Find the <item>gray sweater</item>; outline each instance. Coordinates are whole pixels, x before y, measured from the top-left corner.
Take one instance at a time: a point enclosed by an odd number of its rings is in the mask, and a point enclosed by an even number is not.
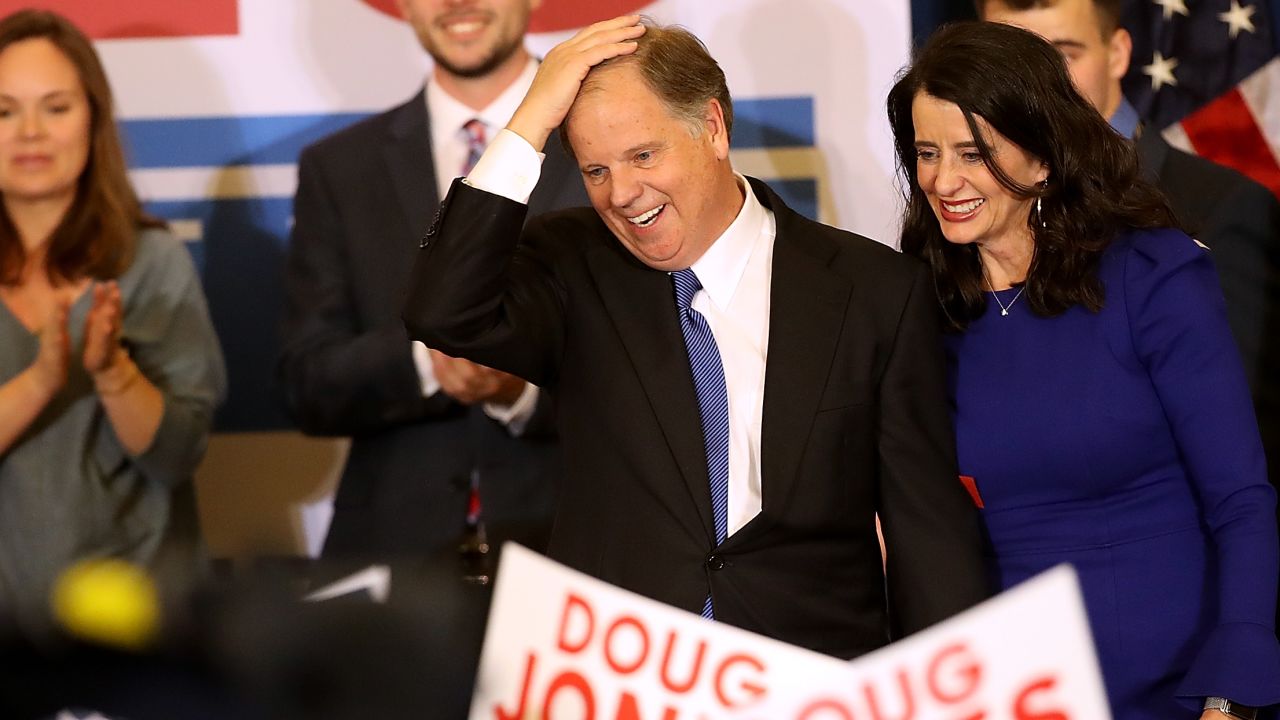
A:
[[[0,613],[15,614],[23,626],[38,628],[47,622],[49,589],[64,568],[79,558],[107,556],[121,558],[182,577],[201,572],[203,556],[191,479],[205,449],[214,410],[225,391],[225,372],[221,352],[190,255],[182,244],[162,229],[141,232],[132,264],[119,280],[124,310],[123,337],[139,369],[164,395],[164,413],[152,445],[140,455],[130,456],[120,444],[81,363],[84,324],[92,293],[85,293],[70,308],[68,328],[72,348],[67,383],[14,445],[0,457]],[[7,382],[27,368],[38,353],[39,340],[0,302],[0,382]]]

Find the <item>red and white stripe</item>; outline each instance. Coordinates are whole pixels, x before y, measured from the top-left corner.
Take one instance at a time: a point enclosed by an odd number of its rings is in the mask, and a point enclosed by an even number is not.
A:
[[[1164,136],[1174,145],[1244,173],[1280,196],[1280,125],[1280,58],[1276,58],[1233,88],[1163,132]]]

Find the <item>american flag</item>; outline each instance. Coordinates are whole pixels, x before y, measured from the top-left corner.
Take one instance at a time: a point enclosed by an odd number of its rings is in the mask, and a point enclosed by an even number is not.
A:
[[[1280,18],[1277,0],[1127,0],[1122,23],[1132,34],[1134,45],[1129,71],[1123,83],[1125,94],[1147,124],[1159,128],[1172,144],[1243,172],[1280,196],[1280,69],[1273,18]]]

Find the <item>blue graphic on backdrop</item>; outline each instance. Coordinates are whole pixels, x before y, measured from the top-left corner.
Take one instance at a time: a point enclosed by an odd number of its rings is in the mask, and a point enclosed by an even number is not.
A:
[[[169,220],[196,221],[203,232],[188,244],[204,283],[215,328],[219,335],[228,366],[229,394],[215,421],[216,430],[227,432],[275,430],[292,426],[283,411],[274,379],[278,329],[283,306],[283,266],[292,214],[292,197],[266,194],[247,198],[180,198],[146,203],[147,211]],[[121,123],[134,169],[202,168],[209,169],[269,165],[294,165],[303,147],[367,116],[360,113],[314,115],[127,120]],[[736,100],[733,145],[736,150],[771,148],[813,148],[815,141],[813,97]],[[771,180],[771,184],[792,208],[813,219],[819,215],[816,178]]]

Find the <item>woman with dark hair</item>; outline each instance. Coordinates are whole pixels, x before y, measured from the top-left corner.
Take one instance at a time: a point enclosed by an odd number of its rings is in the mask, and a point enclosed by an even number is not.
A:
[[[79,558],[107,556],[183,572],[197,571],[202,556],[191,477],[206,445],[213,409],[224,391],[224,367],[199,282],[187,250],[144,212],[129,182],[116,128],[109,85],[92,45],[72,24],[56,14],[27,10],[0,19],[0,613],[33,628],[46,623],[49,589],[61,570]]]
[[[901,248],[930,263],[944,320],[960,470],[983,507],[993,575],[1002,589],[1063,561],[1073,564],[1079,575],[1114,714],[1117,720],[1226,717],[1218,708],[1229,702],[1236,708],[1280,702],[1280,648],[1274,630],[1278,559],[1274,502],[1246,384],[1208,252],[1179,230],[1162,196],[1142,179],[1135,152],[1074,89],[1059,51],[1036,35],[1004,24],[972,23],[945,27],[932,37],[889,94],[888,111],[907,194]]]

